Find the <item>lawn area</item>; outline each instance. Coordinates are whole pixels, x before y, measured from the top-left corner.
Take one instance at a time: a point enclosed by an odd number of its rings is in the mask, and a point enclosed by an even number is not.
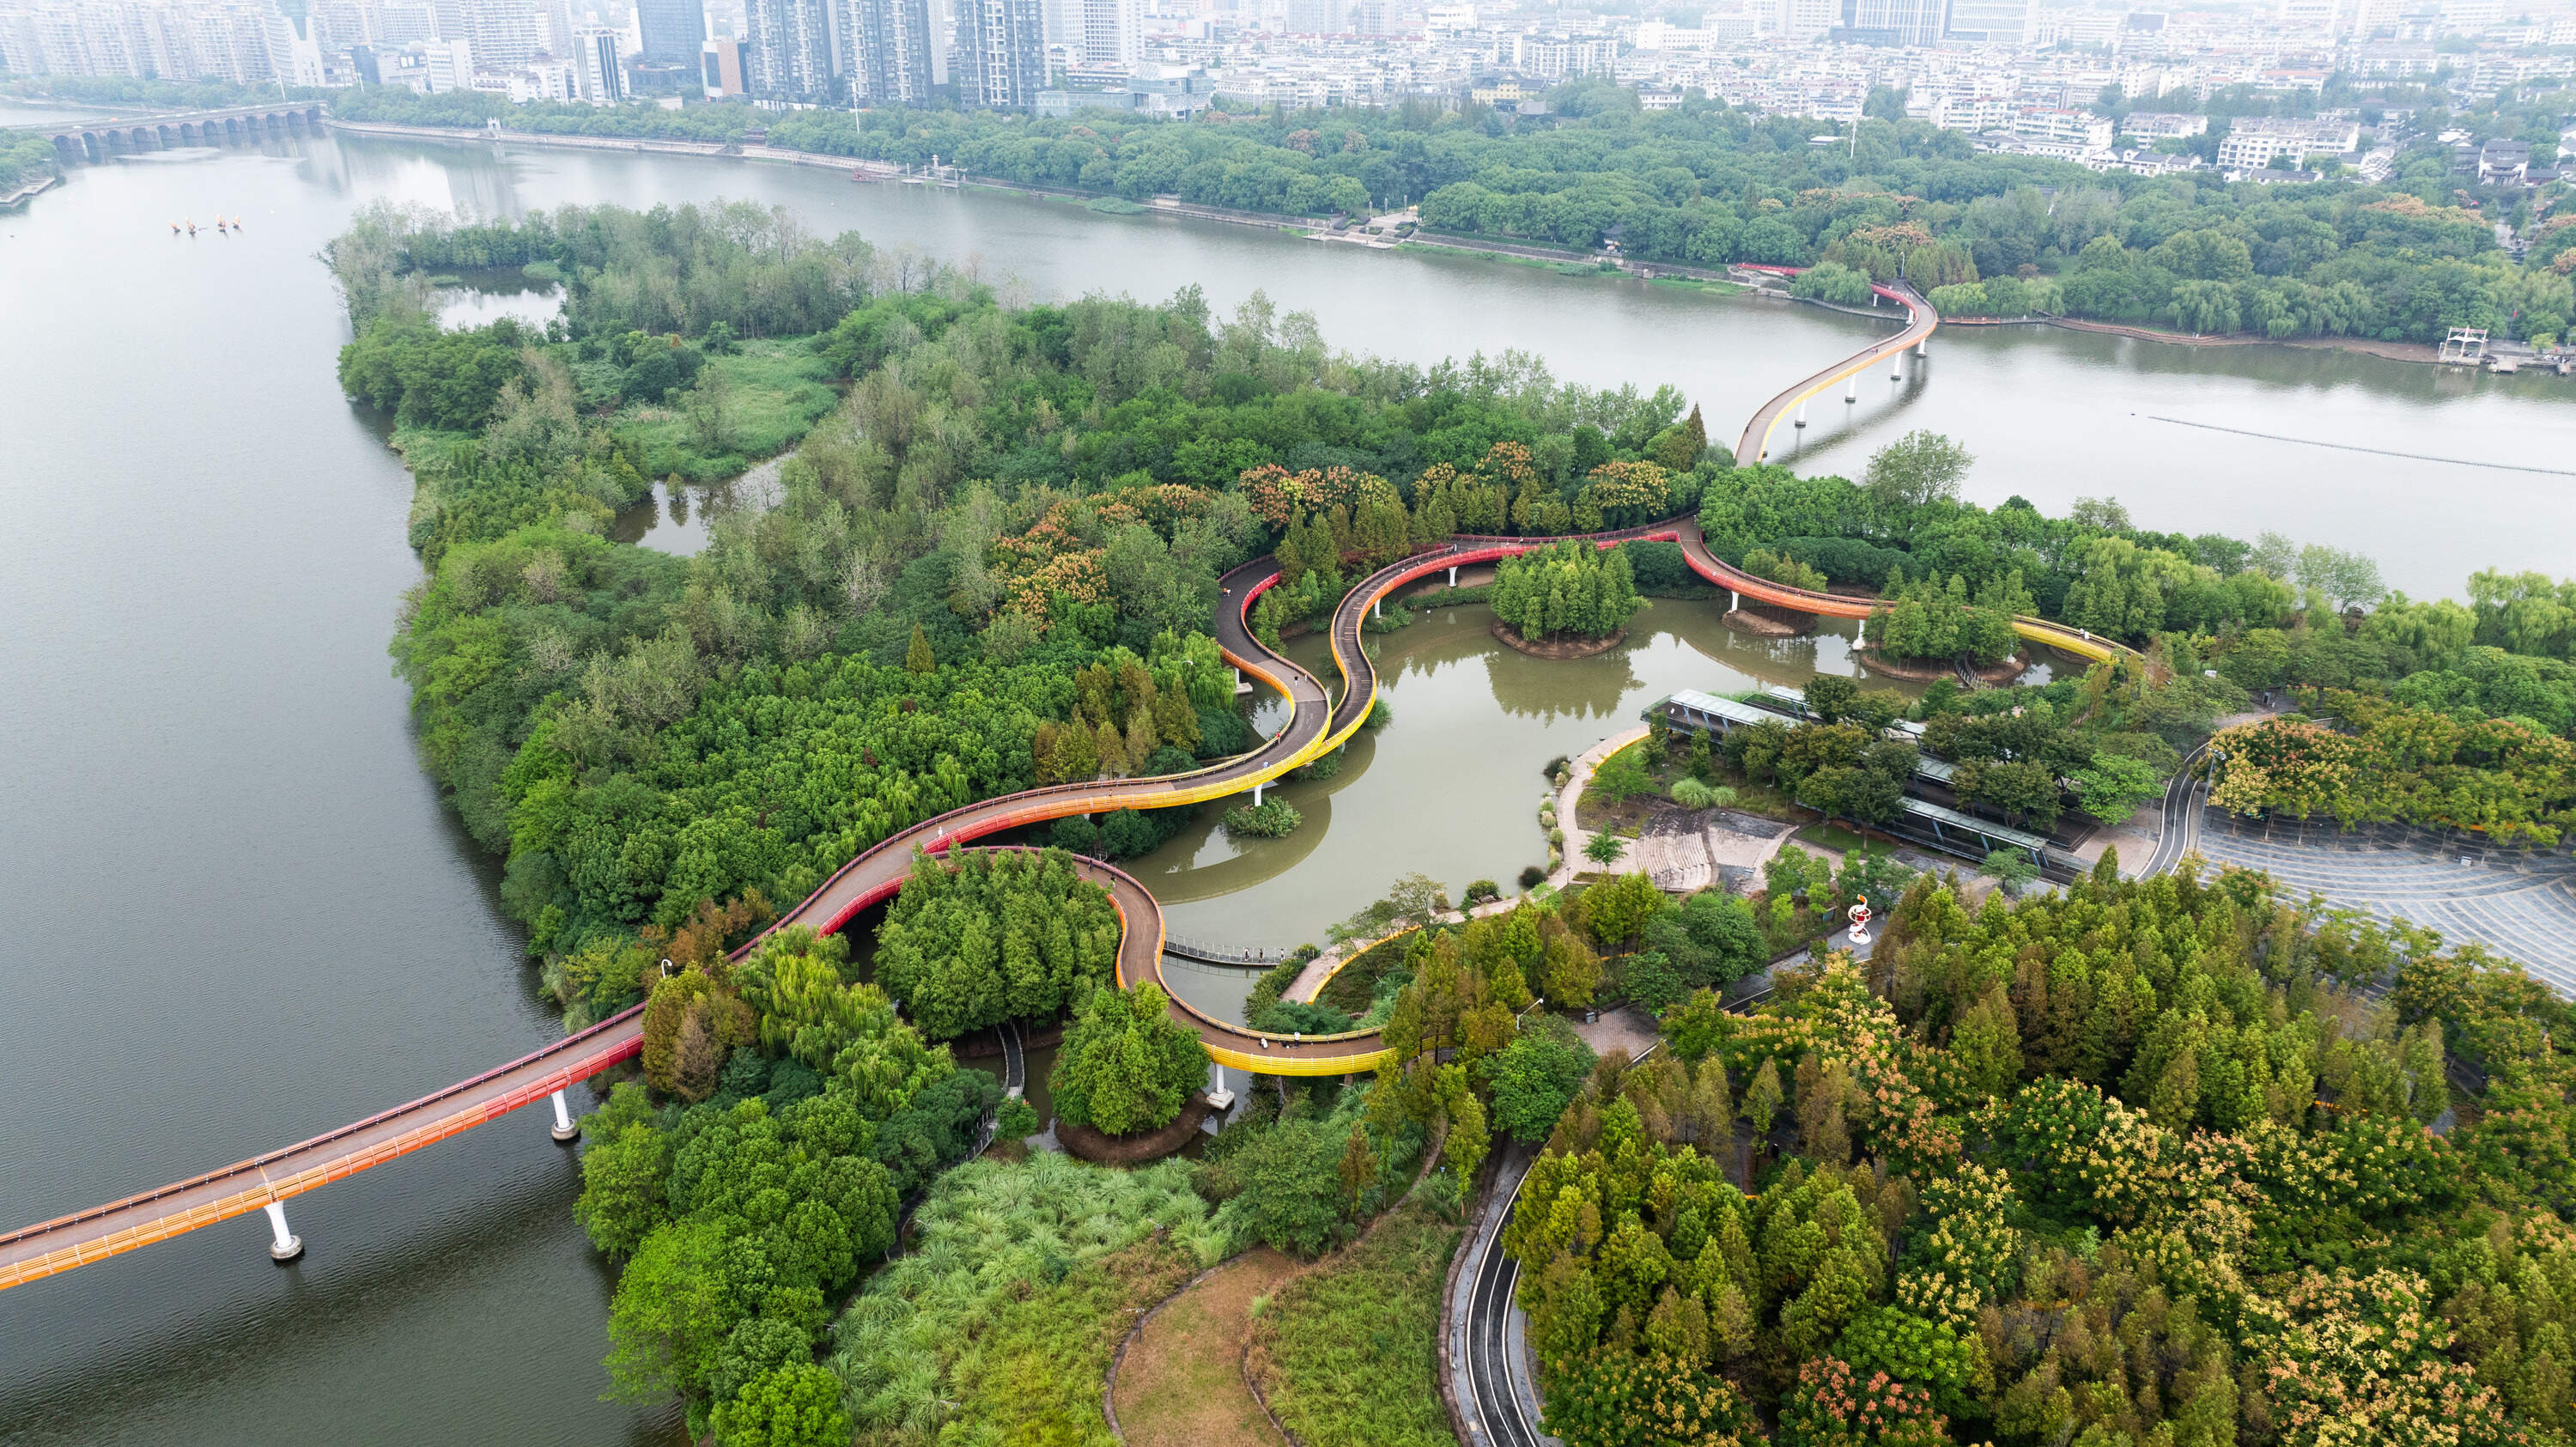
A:
[[[1794,837],[1803,843],[1845,854],[1860,851],[1882,854],[1893,853],[1893,847],[1882,842],[1871,842],[1840,824],[1822,823],[1808,826],[1797,831]]]
[[[1381,1220],[1367,1235],[1284,1286],[1255,1321],[1246,1368],[1282,1424],[1306,1447],[1456,1447],[1436,1382],[1441,1290],[1460,1229],[1427,1206],[1418,1193]]]
[[[640,472],[659,479],[675,474],[692,483],[716,482],[738,475],[754,463],[790,448],[836,405],[839,395],[831,385],[831,363],[814,353],[805,338],[744,341],[735,353],[708,361],[731,385],[731,435],[721,447],[703,441],[676,392],[670,405],[636,405],[623,409],[611,424],[614,437],[635,455]]]
[[[1357,1017],[1365,1015],[1371,1007],[1379,983],[1404,964],[1414,931],[1409,931],[1374,945],[1337,970],[1319,993],[1319,1001]]]
[[[1281,1253],[1262,1246],[1219,1268],[1156,1312],[1120,1363],[1115,1395],[1119,1424],[1129,1447],[1195,1447],[1218,1443],[1286,1447],[1243,1381],[1242,1353],[1254,1306],[1296,1272],[1296,1263]]]
[[[1687,737],[1677,732],[1663,762],[1653,764],[1646,756],[1647,741],[1641,740],[1614,753],[1593,771],[1595,784],[1587,787],[1577,804],[1575,825],[1588,832],[1606,830],[1633,839],[1653,815],[1676,808],[1670,796],[1674,783],[1689,776]],[[1745,782],[1720,758],[1716,761],[1715,784],[1734,793],[1727,806],[1740,812],[1789,821],[1813,818],[1816,811],[1797,804],[1789,794],[1773,786]],[[1597,784],[1604,774],[1618,775],[1631,764],[1639,770],[1651,789],[1613,804],[1603,798]]]

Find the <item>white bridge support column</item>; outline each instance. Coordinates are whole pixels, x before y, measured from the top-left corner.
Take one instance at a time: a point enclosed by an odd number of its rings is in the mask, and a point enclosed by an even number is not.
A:
[[[1803,398],[1798,405],[1793,424],[1796,428],[1802,429],[1807,426],[1806,403]]]
[[[552,1092],[550,1097],[553,1111],[554,1121],[551,1131],[552,1139],[559,1143],[571,1143],[579,1138],[580,1129],[571,1116],[566,1098],[561,1089]]]
[[[1234,1101],[1234,1093],[1224,1085],[1224,1066],[1212,1058],[1209,1063],[1209,1074],[1206,1095],[1210,1105],[1218,1112],[1222,1113],[1230,1109]]]
[[[1854,373],[1847,381],[1846,397],[1845,398],[1846,404],[1856,404],[1858,397],[1857,373]]]
[[[1458,570],[1456,565],[1452,565],[1447,569],[1448,586],[1454,589],[1457,585],[1457,576]]]
[[[1914,350],[1914,355],[1918,358],[1928,357],[1928,335],[1918,342]]]
[[[269,1250],[272,1259],[281,1264],[294,1261],[303,1254],[304,1248],[300,1238],[290,1232],[282,1202],[272,1200],[263,1206],[273,1231],[273,1242]]]
[[[1891,380],[1900,382],[1904,379],[1905,371],[1904,363],[1905,359],[1905,352],[1901,350],[1893,355],[1892,359]]]
[[[1730,590],[1730,611],[1740,611],[1741,607],[1740,591]]]
[[[1373,616],[1383,619],[1382,597],[1373,600]]]
[[[1262,803],[1262,795],[1265,783],[1257,781],[1254,791],[1253,807],[1258,808]]]

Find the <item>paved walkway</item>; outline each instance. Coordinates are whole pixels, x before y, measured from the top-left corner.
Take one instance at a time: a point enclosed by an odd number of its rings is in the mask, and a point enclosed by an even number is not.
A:
[[[2378,826],[2344,834],[2332,822],[2246,821],[2212,808],[2204,813],[2197,845],[2209,861],[2266,871],[2292,893],[2314,892],[2336,905],[2437,930],[2449,941],[2476,940],[2516,961],[2564,993],[2576,996],[2576,859],[2480,846],[2448,845],[2419,831]]]

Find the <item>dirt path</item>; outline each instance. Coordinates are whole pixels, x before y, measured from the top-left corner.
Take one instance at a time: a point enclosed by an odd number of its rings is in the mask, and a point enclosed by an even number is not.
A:
[[[1256,1443],[1266,1447],[1287,1447],[1243,1381],[1240,1356],[1251,1327],[1251,1305],[1298,1272],[1297,1262],[1264,1246],[1235,1258],[1171,1300],[1147,1323],[1118,1366],[1115,1396],[1118,1423],[1129,1447],[1216,1447],[1220,1444]]]

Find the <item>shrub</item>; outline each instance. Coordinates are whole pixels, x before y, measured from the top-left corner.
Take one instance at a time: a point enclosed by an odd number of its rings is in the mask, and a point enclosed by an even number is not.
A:
[[[1241,806],[1228,810],[1223,817],[1222,822],[1228,833],[1261,838],[1281,838],[1293,833],[1302,823],[1302,814],[1282,800],[1273,799],[1256,806]]]
[[[1364,1241],[1283,1287],[1254,1327],[1246,1366],[1281,1422],[1309,1447],[1444,1447],[1453,1442],[1436,1377],[1442,1281],[1459,1232],[1438,1207],[1428,1182],[1422,1192],[1377,1224]],[[1448,1201],[1458,1198],[1454,1179],[1441,1172],[1433,1178],[1449,1180]]]
[[[1732,803],[1734,796],[1733,790],[1707,784],[1695,777],[1685,777],[1675,782],[1669,792],[1673,801],[1687,809],[1704,809],[1716,806],[1721,802]]]
[[[1031,1104],[1023,1097],[1011,1097],[1004,1102],[996,1118],[995,1138],[1001,1140],[1019,1140],[1040,1132],[1045,1124]]]

